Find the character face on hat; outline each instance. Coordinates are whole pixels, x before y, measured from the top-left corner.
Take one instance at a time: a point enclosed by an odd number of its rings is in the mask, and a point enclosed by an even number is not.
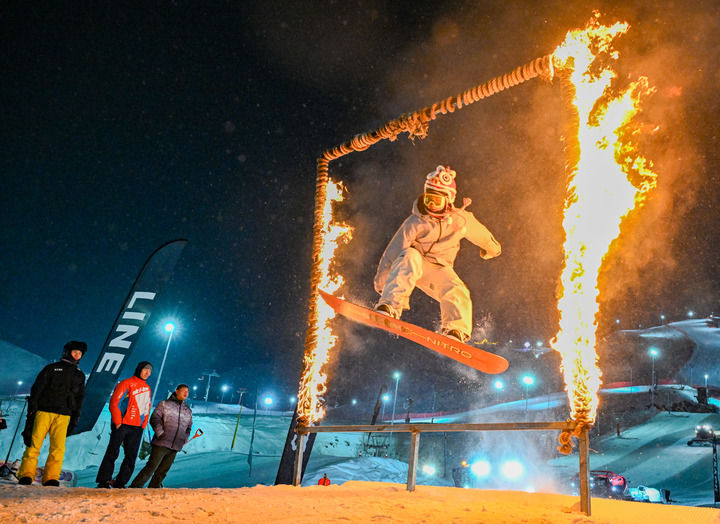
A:
[[[425,186],[425,193],[433,191],[447,195],[449,203],[452,204],[455,200],[457,194],[455,178],[457,173],[448,166],[439,165],[435,170],[426,176]]]

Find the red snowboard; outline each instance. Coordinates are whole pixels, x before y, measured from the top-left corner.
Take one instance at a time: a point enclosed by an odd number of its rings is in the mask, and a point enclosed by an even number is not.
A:
[[[403,337],[443,355],[480,371],[490,374],[500,374],[508,368],[508,361],[502,357],[473,346],[462,343],[456,340],[403,321],[387,316],[366,308],[347,302],[319,289],[319,293],[325,301],[329,305],[338,313],[353,321],[384,330]]]

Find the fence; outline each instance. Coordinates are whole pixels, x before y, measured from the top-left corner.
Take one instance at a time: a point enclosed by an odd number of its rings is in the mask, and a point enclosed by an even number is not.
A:
[[[303,456],[306,441],[310,433],[383,432],[407,432],[411,434],[407,481],[407,491],[414,491],[416,484],[420,434],[430,432],[491,431],[532,431],[545,430],[572,431],[576,428],[574,422],[514,422],[512,423],[443,424],[418,423],[414,424],[325,426],[297,426],[298,440],[294,466],[293,485],[297,486],[301,485]],[[581,510],[589,517],[591,513],[590,502],[589,477],[589,431],[586,427],[580,434],[578,439],[579,447],[579,466]]]

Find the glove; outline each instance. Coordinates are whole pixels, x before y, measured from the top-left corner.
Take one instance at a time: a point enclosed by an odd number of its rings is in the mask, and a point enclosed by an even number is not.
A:
[[[23,432],[20,434],[22,435],[24,444],[28,447],[32,445],[32,433],[34,424],[35,416],[35,412],[29,412],[26,419],[26,423]]]

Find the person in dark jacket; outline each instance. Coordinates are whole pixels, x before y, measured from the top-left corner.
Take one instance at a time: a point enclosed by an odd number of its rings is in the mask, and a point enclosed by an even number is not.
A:
[[[185,384],[180,384],[169,398],[160,402],[151,415],[150,422],[154,432],[154,436],[151,442],[151,452],[147,463],[131,483],[130,488],[143,488],[150,476],[152,476],[148,488],[160,488],[165,477],[174,461],[176,455],[188,441],[192,425],[192,411],[186,402],[189,392],[189,387]]]
[[[42,483],[46,486],[58,486],[65,450],[65,443],[67,435],[76,425],[80,415],[85,389],[85,375],[78,367],[78,363],[87,350],[87,343],[78,341],[71,341],[65,344],[61,360],[44,367],[33,384],[28,402],[28,421],[23,436],[26,447],[18,473],[19,485],[31,485],[36,473],[38,456],[46,435],[50,435],[49,454],[43,470]]]
[[[133,472],[141,441],[143,431],[148,423],[151,407],[151,390],[146,381],[152,373],[152,363],[145,361],[141,361],[136,368],[133,376],[119,382],[112,393],[109,403],[109,408],[111,415],[111,429],[110,440],[96,477],[97,488],[124,488]],[[125,455],[116,478],[112,479],[115,463],[122,445]]]

